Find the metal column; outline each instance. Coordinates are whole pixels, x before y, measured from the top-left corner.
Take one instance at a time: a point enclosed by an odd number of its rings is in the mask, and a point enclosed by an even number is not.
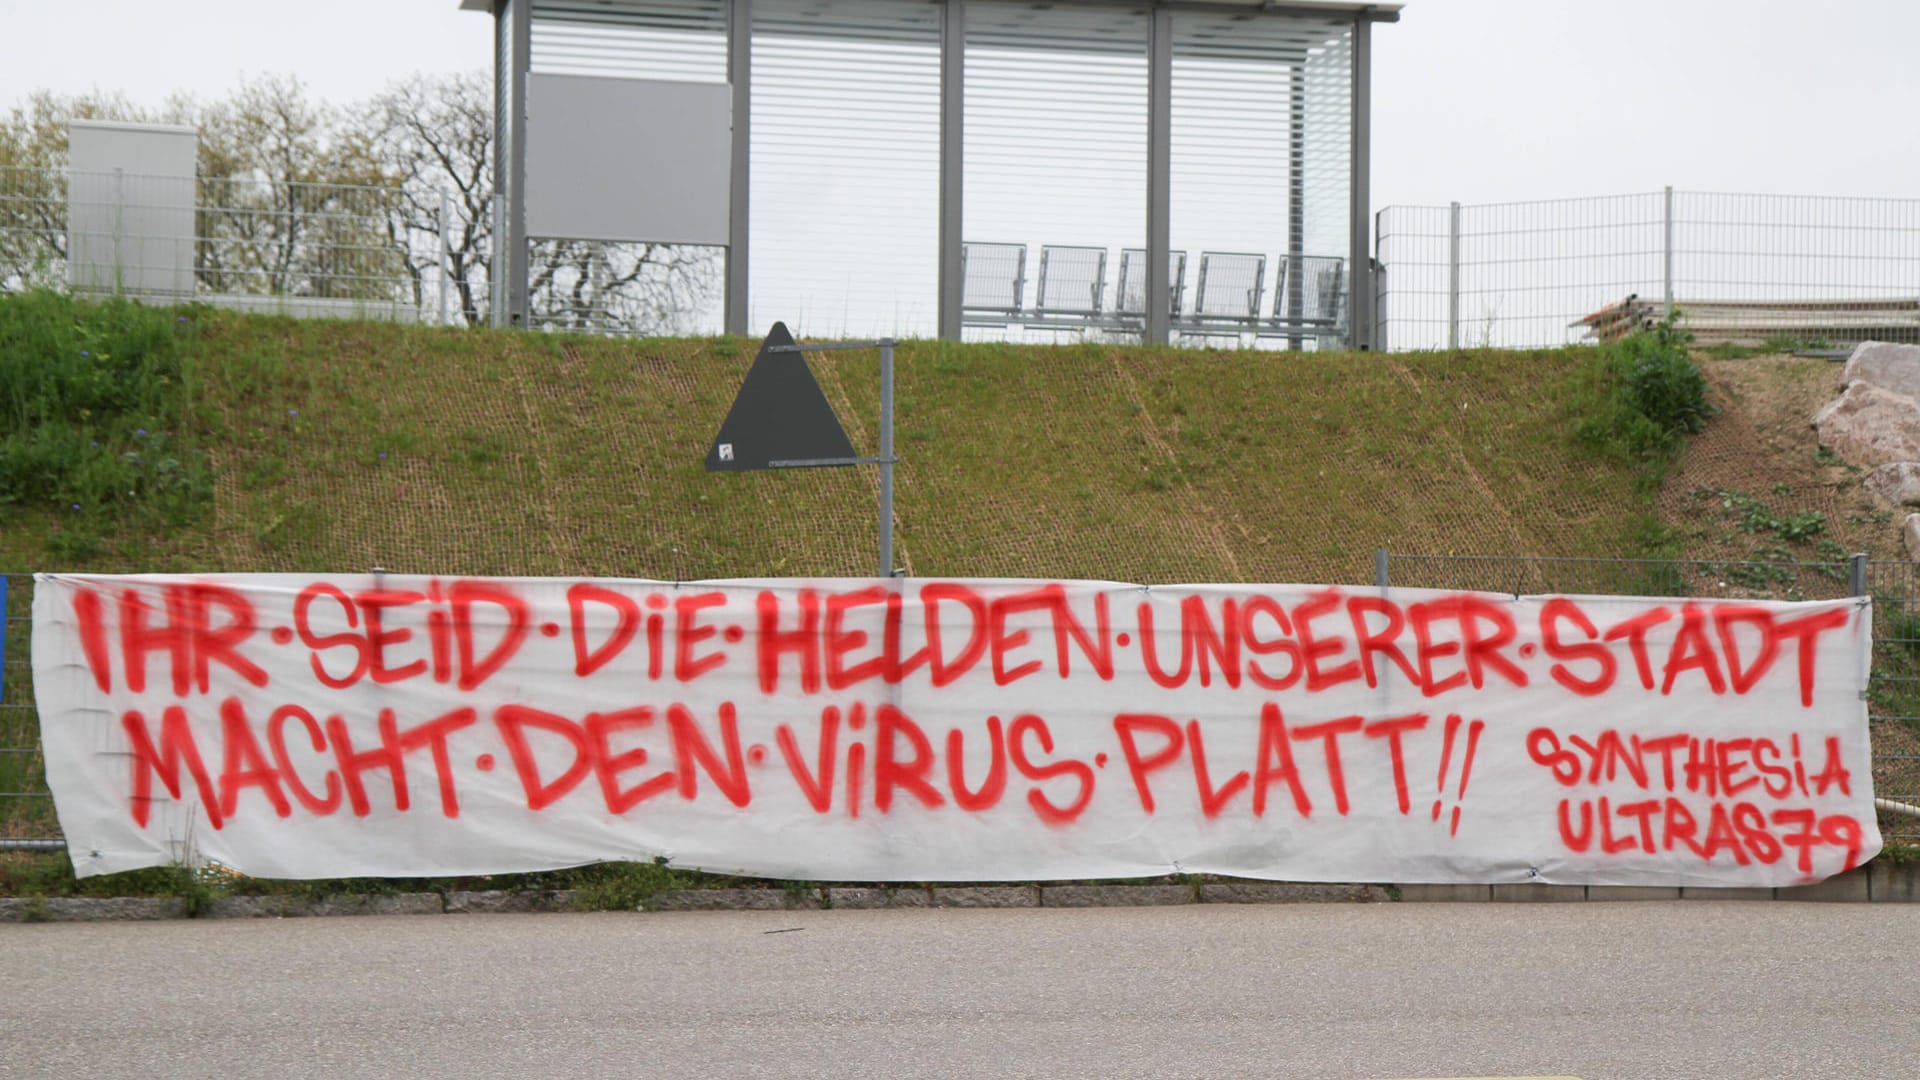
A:
[[[1171,284],[1170,280],[1171,98],[1172,36],[1171,10],[1161,1],[1152,11],[1149,47],[1147,234],[1146,239],[1145,344],[1166,345],[1170,338]]]
[[[732,92],[729,239],[725,262],[724,323],[727,334],[750,335],[749,308],[751,117],[752,0],[728,0],[727,69]]]
[[[1374,298],[1369,239],[1370,207],[1370,86],[1371,56],[1370,35],[1372,20],[1369,13],[1363,12],[1355,19],[1352,77],[1350,180],[1349,301],[1350,344],[1357,349],[1371,349]]]
[[[1665,186],[1663,216],[1664,231],[1663,248],[1664,255],[1663,278],[1663,319],[1670,321],[1673,315],[1674,293],[1674,196],[1673,187]]]
[[[964,95],[965,17],[964,0],[945,0],[941,35],[938,320],[938,337],[957,342],[962,336],[964,293],[963,231]]]
[[[504,254],[505,300],[505,327],[522,328],[528,324],[529,254],[525,215],[526,139],[526,108],[527,74],[530,67],[531,0],[512,0],[505,6],[502,30],[508,34],[508,70],[499,74],[506,79],[508,115],[505,119],[507,151],[501,162],[505,171],[502,188],[506,193],[504,236],[495,259],[497,270]]]

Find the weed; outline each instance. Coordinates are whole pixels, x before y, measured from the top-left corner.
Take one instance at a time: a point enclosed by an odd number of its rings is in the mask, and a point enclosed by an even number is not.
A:
[[[569,873],[571,887],[575,890],[575,907],[581,910],[639,910],[659,892],[687,885],[688,876],[671,868],[666,858],[660,857],[649,863],[635,862],[614,862],[579,868]]]
[[[1707,399],[1706,379],[1685,348],[1690,336],[1676,327],[1671,316],[1650,331],[1633,334],[1601,352],[1600,382],[1606,387],[1603,398],[1577,428],[1580,439],[1597,448],[1644,459],[1666,459],[1676,452],[1684,435],[1698,433],[1716,409]]]

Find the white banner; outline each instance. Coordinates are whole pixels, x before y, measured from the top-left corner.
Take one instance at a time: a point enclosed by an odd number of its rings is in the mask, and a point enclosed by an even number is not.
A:
[[[1803,603],[1498,595],[1295,586],[1167,586],[999,580],[749,580],[708,582],[265,575],[102,577],[39,575],[32,652],[48,779],[79,875],[204,859],[264,877],[472,875],[662,857],[689,869],[815,880],[1052,880],[1202,873],[1307,881],[1775,886],[1817,881],[1878,853],[1865,701],[1871,619],[1867,600]]]

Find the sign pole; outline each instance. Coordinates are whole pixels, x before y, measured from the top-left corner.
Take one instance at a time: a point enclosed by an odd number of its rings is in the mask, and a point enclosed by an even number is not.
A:
[[[884,578],[892,578],[895,572],[893,552],[893,510],[894,480],[893,414],[894,338],[882,338],[879,343],[881,356],[880,394],[880,431],[879,464],[881,472],[879,503],[879,575]]]

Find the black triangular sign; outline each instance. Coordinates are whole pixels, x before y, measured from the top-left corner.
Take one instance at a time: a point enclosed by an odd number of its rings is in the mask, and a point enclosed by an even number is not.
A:
[[[807,465],[854,465],[856,452],[800,351],[772,351],[775,346],[793,346],[794,340],[784,323],[775,323],[764,342],[706,458],[707,471],[741,471]]]

